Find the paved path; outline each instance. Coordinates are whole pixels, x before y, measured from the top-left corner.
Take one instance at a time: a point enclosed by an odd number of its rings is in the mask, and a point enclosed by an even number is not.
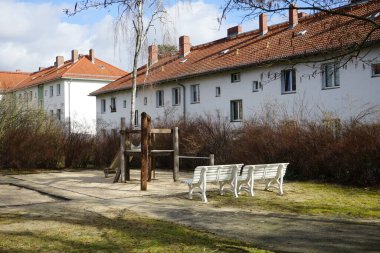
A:
[[[139,212],[151,217],[162,219],[190,226],[199,229],[206,230],[221,235],[240,239],[260,248],[272,250],[279,252],[380,252],[380,221],[330,219],[322,217],[310,216],[297,216],[255,212],[230,208],[216,208],[212,206],[212,198],[209,204],[203,204],[196,197],[193,201],[186,199],[187,186],[179,183],[172,183],[171,174],[163,172],[157,174],[158,179],[149,184],[147,192],[140,192],[139,181],[135,180],[126,184],[111,184],[112,178],[105,179],[99,171],[84,171],[82,172],[75,172],[36,174],[9,177],[0,177],[0,187],[10,183],[56,196],[60,199],[70,199],[70,201],[58,201],[26,206],[12,206],[0,208],[0,212],[23,208],[27,210],[46,208],[52,209],[61,207],[83,209],[105,214],[108,209],[127,209]],[[0,189],[0,203],[4,203],[2,196]],[[137,178],[137,170],[133,176]],[[34,198],[36,202],[39,198]]]

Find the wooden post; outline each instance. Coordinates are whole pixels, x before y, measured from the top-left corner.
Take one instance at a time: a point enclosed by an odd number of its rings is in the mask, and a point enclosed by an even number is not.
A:
[[[212,165],[210,166],[214,165],[214,154],[210,154],[209,157],[209,165]]]
[[[125,183],[125,151],[125,129],[126,127],[125,122],[125,118],[123,117],[121,118],[120,137],[120,162],[121,178],[121,182],[124,183]]]
[[[155,174],[156,170],[155,165],[155,157],[151,155],[150,156],[150,164],[151,172],[149,173],[153,174],[153,179],[155,179]],[[151,136],[151,148],[154,149],[155,147],[155,133],[152,133]],[[152,178],[152,175],[151,176]]]
[[[148,117],[149,117],[144,111],[141,115],[141,188],[142,192],[147,190],[148,170],[148,139],[149,131],[148,133],[149,124]]]
[[[126,157],[125,162],[125,168],[126,174],[125,172],[126,176],[125,174],[126,177],[127,182],[128,181],[132,180],[130,178],[130,158],[129,153]],[[128,145],[128,150],[132,149],[131,148],[130,135],[128,132],[126,135],[125,143]]]
[[[179,179],[179,142],[178,127],[175,127],[173,130],[173,147],[174,151],[173,156],[173,177],[174,181],[178,181]]]

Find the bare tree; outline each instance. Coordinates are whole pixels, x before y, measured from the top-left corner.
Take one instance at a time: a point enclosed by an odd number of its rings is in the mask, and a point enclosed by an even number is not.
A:
[[[135,108],[136,94],[138,62],[141,53],[149,31],[156,21],[164,22],[166,13],[162,0],[85,0],[76,2],[75,6],[73,10],[65,9],[64,11],[67,15],[72,16],[89,9],[93,9],[106,8],[110,6],[117,6],[118,12],[116,27],[122,29],[123,31],[127,31],[130,22],[132,22],[132,28],[134,40],[133,68],[132,75],[132,91],[131,100],[130,123],[131,128],[135,128]]]
[[[345,35],[347,40],[349,36],[359,38],[356,42],[347,47],[343,47],[338,51],[334,51],[333,59],[353,54],[356,58],[362,49],[367,45],[371,38],[375,33],[379,33],[380,29],[380,9],[371,15],[367,16],[357,15],[347,11],[345,8],[338,8],[344,6],[351,5],[353,6],[365,2],[372,2],[375,4],[380,4],[380,0],[227,0],[222,7],[222,13],[219,21],[220,25],[232,12],[237,11],[242,15],[242,22],[246,19],[253,19],[258,17],[262,12],[272,16],[275,15],[286,15],[290,7],[300,11],[315,14],[319,13],[322,15],[326,14],[345,17],[354,20],[361,21],[361,25],[363,25],[363,33],[358,36],[358,34],[351,34],[348,30]],[[343,41],[346,38],[342,38]]]

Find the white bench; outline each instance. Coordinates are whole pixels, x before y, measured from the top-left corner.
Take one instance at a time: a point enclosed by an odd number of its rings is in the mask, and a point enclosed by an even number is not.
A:
[[[286,172],[286,169],[289,163],[277,163],[273,164],[267,164],[249,165],[245,165],[243,168],[240,176],[238,176],[238,193],[240,194],[241,191],[247,191],[250,196],[254,196],[253,186],[254,187],[255,180],[264,180],[266,184],[265,186],[265,190],[269,190],[269,187],[273,187],[277,188],[280,195],[283,195],[283,178]]]
[[[194,171],[193,178],[184,180],[181,182],[188,184],[189,190],[189,199],[192,199],[194,189],[198,188],[200,192],[195,192],[200,194],[203,202],[207,203],[206,191],[207,187],[207,183],[211,183],[219,185],[220,194],[223,195],[225,190],[231,191],[233,193],[234,197],[238,197],[237,189],[237,179],[238,173],[243,165],[244,164],[232,164],[230,165],[224,165],[204,166],[200,166],[196,167]],[[225,189],[226,186],[229,186],[229,188]]]

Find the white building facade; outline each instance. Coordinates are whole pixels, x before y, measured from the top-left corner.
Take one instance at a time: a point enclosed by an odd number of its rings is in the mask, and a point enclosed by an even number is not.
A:
[[[313,32],[320,35],[322,31],[314,31],[315,27],[320,27],[320,17],[313,23],[314,17],[298,15],[299,19],[295,19],[294,10],[290,8],[289,12],[293,19],[289,24],[280,24],[268,29],[265,15],[260,16],[261,21],[259,30],[241,34],[241,27],[229,28],[227,37],[217,41],[194,47],[189,46],[189,37],[182,36],[179,43],[180,53],[170,59],[158,59],[154,46],[149,49],[149,71],[147,77],[140,77],[136,102],[136,123],[140,123],[140,112],[147,112],[154,120],[164,120],[211,115],[219,115],[224,119],[238,125],[245,121],[269,112],[286,120],[322,120],[328,118],[347,120],[367,114],[378,119],[380,114],[380,41],[377,36],[370,46],[361,50],[359,54],[354,53],[334,58],[334,50],[329,51],[329,55],[308,53],[308,45],[315,40]],[[96,96],[97,129],[119,129],[120,118],[125,117],[128,123],[130,119],[131,94],[130,79],[126,77],[124,81],[116,81],[91,94]],[[378,6],[366,3],[354,6],[350,11],[361,13],[365,9],[372,11],[380,11]],[[236,64],[245,59],[246,54],[252,54],[251,58],[241,64]],[[359,25],[353,22],[352,26],[340,29],[356,29]],[[291,52],[285,57],[281,56],[281,46],[286,56],[286,49]],[[284,38],[291,41],[289,46],[285,45]],[[201,70],[194,70],[197,66]],[[296,49],[302,53],[297,54]],[[326,39],[322,37],[317,40]]]
[[[54,66],[46,68],[40,68],[40,70],[31,74],[27,79],[13,89],[14,94],[21,104],[31,109],[36,108],[43,109],[52,117],[63,123],[67,124],[70,130],[77,132],[82,132],[95,133],[96,127],[96,97],[88,96],[90,92],[103,86],[111,82],[127,73],[94,57],[94,51],[90,49],[90,54],[85,56],[78,55],[77,50],[72,50],[72,59],[65,62],[61,56],[58,56]]]

